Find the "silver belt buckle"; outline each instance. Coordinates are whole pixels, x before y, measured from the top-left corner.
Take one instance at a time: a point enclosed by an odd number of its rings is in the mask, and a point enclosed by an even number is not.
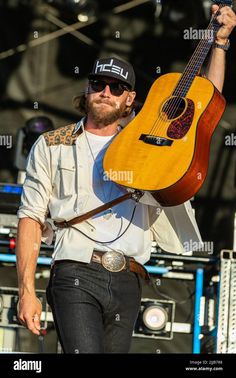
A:
[[[101,262],[104,268],[112,272],[118,272],[122,270],[126,267],[126,260],[124,256],[121,252],[115,251],[107,251],[102,255]]]

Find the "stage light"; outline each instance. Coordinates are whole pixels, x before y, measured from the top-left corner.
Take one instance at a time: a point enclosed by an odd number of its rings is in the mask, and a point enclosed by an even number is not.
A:
[[[162,9],[162,7],[161,0],[151,0],[152,3],[154,7],[155,13],[155,18],[158,18],[160,16]]]
[[[25,127],[23,129],[25,136],[23,146],[23,153],[26,157],[27,156],[32,146],[40,135],[43,133],[54,129],[53,123],[52,122],[48,117],[42,116],[39,116],[35,117],[30,118],[32,119],[27,120]]]
[[[33,117],[26,121],[25,127],[19,129],[17,134],[16,141],[15,153],[14,158],[14,165],[19,171],[24,171],[26,167],[26,160],[32,146],[40,135],[43,133],[54,129],[53,123],[48,117],[44,116],[36,116],[38,117]]]
[[[145,325],[148,329],[156,331],[159,330],[163,329],[166,325],[168,318],[168,314],[165,308],[161,306],[157,305],[150,305],[144,310],[143,315],[143,321]]]
[[[97,4],[92,0],[79,0],[77,9],[75,8],[77,15],[78,20],[82,22],[86,22],[91,18],[96,16],[97,12]]]
[[[65,1],[59,0],[54,0],[50,2],[52,5],[57,7],[58,8],[62,11],[67,13],[68,15],[68,10],[71,14],[76,15],[77,19],[81,22],[87,22],[91,17],[95,17],[97,15],[97,11],[98,7],[97,2],[94,0],[63,0]]]
[[[175,309],[175,301],[159,300],[147,298],[143,298],[141,302],[141,306],[140,310],[135,326],[133,336],[137,337],[141,337],[163,339],[173,339],[173,331],[172,326],[174,321]]]

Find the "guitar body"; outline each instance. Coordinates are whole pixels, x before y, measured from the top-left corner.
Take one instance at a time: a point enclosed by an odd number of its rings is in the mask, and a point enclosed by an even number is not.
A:
[[[195,195],[202,185],[206,176],[208,166],[210,143],[212,135],[224,111],[225,105],[225,100],[210,81],[199,76],[195,77],[185,97],[172,96],[182,74],[174,73],[161,76],[153,83],[143,107],[139,113],[119,134],[110,145],[107,150],[103,162],[104,170],[109,178],[118,184],[127,187],[151,192],[155,199],[163,206],[173,206],[181,204]]]

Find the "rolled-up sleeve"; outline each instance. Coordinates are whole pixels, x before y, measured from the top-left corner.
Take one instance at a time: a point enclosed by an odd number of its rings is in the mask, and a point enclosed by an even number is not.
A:
[[[52,191],[51,174],[51,167],[50,154],[48,146],[47,147],[43,134],[38,139],[33,146],[31,150],[27,161],[26,174],[25,182],[24,182],[22,195],[21,198],[21,203],[17,215],[19,219],[27,217],[34,219],[39,222],[43,225],[46,219],[48,211],[48,205],[50,197]]]

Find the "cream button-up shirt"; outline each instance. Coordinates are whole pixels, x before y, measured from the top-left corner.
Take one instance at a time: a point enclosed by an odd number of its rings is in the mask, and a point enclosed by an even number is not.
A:
[[[50,245],[55,237],[53,260],[66,259],[89,262],[96,244],[92,239],[96,239],[96,230],[90,219],[75,226],[80,232],[72,228],[56,229],[53,225],[53,221],[69,220],[85,212],[84,204],[88,199],[89,188],[80,185],[83,177],[80,177],[81,166],[86,173],[89,169],[84,133],[77,134],[84,129],[83,119],[78,123],[50,132],[51,137],[55,133],[63,135],[67,132],[74,138],[73,143],[65,141],[61,144],[60,140],[55,139],[55,143],[49,143],[46,134],[41,135],[33,146],[29,155],[20,206],[18,212],[18,218],[30,217],[45,226],[42,237],[42,241]],[[159,246],[165,251],[177,254],[188,252],[194,245],[196,250],[202,247],[202,243],[200,233],[189,201],[181,205],[173,207],[163,207],[158,204],[149,193],[145,193],[138,206],[144,209],[145,224],[150,226],[144,228],[142,248],[124,252],[132,256],[139,262],[143,264],[148,261],[150,257],[152,240],[156,241]],[[47,218],[50,211],[50,219]]]

